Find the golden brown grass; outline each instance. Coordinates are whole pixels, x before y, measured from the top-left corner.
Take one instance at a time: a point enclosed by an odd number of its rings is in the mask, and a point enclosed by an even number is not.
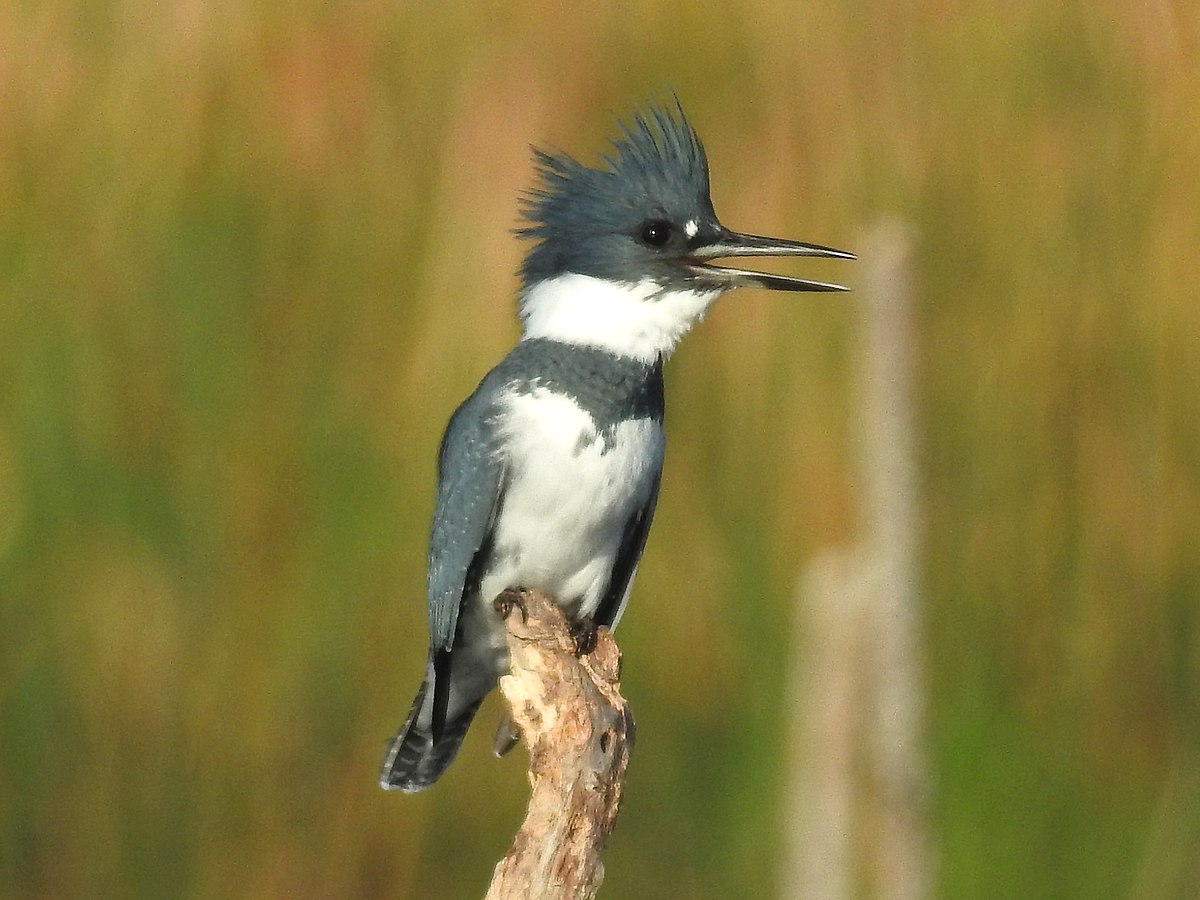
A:
[[[449,411],[514,339],[515,194],[529,183],[529,140],[592,154],[610,130],[610,114],[673,86],[709,145],[717,207],[729,226],[846,246],[881,211],[904,214],[918,229],[927,627],[941,883],[946,897],[1193,896],[1200,885],[1200,331],[1200,18],[1189,4],[744,3],[738,7],[372,4],[352,8],[122,1],[4,5],[0,13],[0,896],[350,897],[479,895],[518,818],[524,792],[521,761],[489,759],[483,725],[444,784],[416,799],[381,794],[373,770],[415,687],[424,651],[423,558],[436,444]],[[622,637],[626,688],[641,723],[625,812],[607,859],[610,897],[764,896],[775,882],[789,606],[797,573],[813,548],[854,536],[856,483],[848,468],[850,315],[838,301],[745,295],[728,298],[679,352],[668,371],[670,454],[659,518]]]

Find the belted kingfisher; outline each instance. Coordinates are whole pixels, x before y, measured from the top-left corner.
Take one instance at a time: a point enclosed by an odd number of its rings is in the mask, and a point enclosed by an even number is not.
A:
[[[438,485],[429,552],[427,589],[430,648],[425,677],[404,725],[390,744],[380,775],[382,788],[415,792],[431,786],[451,763],[480,704],[509,666],[503,625],[492,604],[505,589],[534,588],[549,592],[578,627],[615,626],[625,608],[655,509],[664,454],[662,365],[678,342],[724,292],[743,285],[783,291],[842,291],[837,285],[710,264],[716,258],[746,256],[856,257],[829,247],[731,232],[720,224],[712,207],[706,152],[676,99],[673,108],[651,106],[619,126],[620,134],[595,168],[567,156],[534,149],[539,185],[523,199],[521,237],[535,241],[522,263],[520,297],[521,340],[455,411],[442,438],[438,459]]]

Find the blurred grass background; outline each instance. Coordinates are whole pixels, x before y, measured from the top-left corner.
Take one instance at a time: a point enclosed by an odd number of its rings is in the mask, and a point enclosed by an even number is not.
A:
[[[526,794],[522,753],[492,761],[488,709],[447,780],[417,798],[382,794],[374,781],[384,741],[403,720],[425,656],[424,557],[437,443],[449,412],[515,339],[516,194],[530,185],[529,141],[594,157],[612,131],[611,115],[674,87],[709,147],[716,206],[728,226],[849,247],[880,213],[901,213],[917,228],[928,703],[940,893],[947,897],[1193,897],[1200,889],[1200,12],[1180,0],[1038,3],[844,2],[701,4],[410,3],[46,2],[0,4],[0,897],[478,897],[518,823]],[[797,574],[816,549],[855,538],[851,414],[852,319],[844,302],[743,292],[722,302],[668,366],[670,453],[656,527],[620,637],[639,733],[626,806],[607,856],[606,897],[767,897],[778,881],[791,620]],[[855,283],[852,265],[811,263],[804,274]]]

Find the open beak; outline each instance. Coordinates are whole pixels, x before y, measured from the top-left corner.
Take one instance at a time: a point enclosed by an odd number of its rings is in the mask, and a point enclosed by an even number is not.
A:
[[[754,286],[774,290],[801,292],[845,291],[849,289],[841,285],[709,264],[709,260],[731,257],[756,256],[770,256],[774,257],[797,256],[847,259],[852,260],[857,258],[854,254],[815,244],[744,234],[724,230],[716,240],[692,249],[680,262],[686,270],[704,284],[720,289],[744,286]]]

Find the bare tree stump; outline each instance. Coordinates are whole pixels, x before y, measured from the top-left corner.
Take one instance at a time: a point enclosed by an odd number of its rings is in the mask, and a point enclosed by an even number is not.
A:
[[[505,620],[511,663],[510,673],[500,679],[500,688],[517,729],[530,754],[529,776],[532,789],[526,818],[508,853],[497,865],[485,900],[516,900],[520,898],[594,898],[604,876],[600,855],[615,825],[634,734],[633,717],[619,691],[620,652],[606,628],[598,629],[594,648],[584,656],[577,655],[576,639],[561,611],[550,597],[538,592],[503,593],[496,603]]]
[[[803,582],[804,601],[798,607],[797,719],[793,725],[798,757],[793,774],[790,853],[793,861],[782,880],[781,897],[834,900],[862,894],[898,900],[920,900],[933,894],[935,862],[930,831],[930,781],[923,741],[925,700],[919,579],[920,496],[916,449],[917,429],[912,383],[917,341],[913,333],[912,236],[910,227],[898,220],[884,220],[865,236],[866,290],[860,294],[859,423],[863,534],[857,547],[825,554],[813,563]]]

